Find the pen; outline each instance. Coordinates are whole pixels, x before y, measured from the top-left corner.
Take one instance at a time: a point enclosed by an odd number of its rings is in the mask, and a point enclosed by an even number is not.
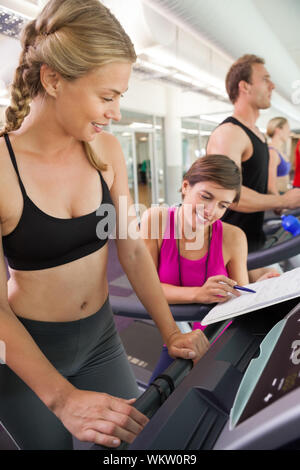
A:
[[[256,293],[257,292],[253,290],[248,288],[237,285],[235,285],[234,288],[235,289],[243,291],[252,293]]]

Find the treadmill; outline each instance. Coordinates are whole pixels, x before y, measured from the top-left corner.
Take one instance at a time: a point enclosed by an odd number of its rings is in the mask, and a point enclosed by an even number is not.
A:
[[[266,235],[268,236],[274,234],[278,229],[282,228],[281,219],[281,215],[276,215],[273,210],[269,210],[264,212],[264,222],[263,229]],[[298,218],[300,217],[300,208],[296,208],[298,209],[288,210],[284,210],[282,214],[283,215],[292,215]]]
[[[120,335],[136,378],[139,387],[141,391],[146,389],[161,352],[162,344],[162,340],[159,332],[151,318],[134,292],[121,267],[119,271],[122,276],[122,282],[118,292],[115,288],[114,282],[109,284],[110,288],[110,301],[114,314],[121,318],[125,317],[133,319],[130,325],[121,331]],[[249,270],[254,269],[281,262],[285,263],[286,270],[294,268],[292,261],[299,257],[300,249],[300,236],[294,237],[281,227],[270,236],[264,249],[248,254],[247,266]],[[184,323],[202,320],[214,305],[188,304],[190,305],[170,305],[170,309],[176,322],[182,322]],[[211,338],[215,333],[214,328],[203,330]],[[110,252],[114,258],[114,263],[119,263],[113,251],[114,247],[110,245]]]
[[[286,449],[291,448],[300,449],[300,346],[294,350],[294,364],[291,360],[291,346],[300,332],[300,306],[298,298],[236,318],[232,324],[191,371],[156,412],[146,427],[131,445],[126,448],[130,450],[231,450]],[[247,397],[250,388],[253,392]]]
[[[252,449],[272,449],[291,448],[300,449],[300,391],[299,387],[300,367],[300,354],[297,339],[300,335],[299,297],[234,319],[233,323],[229,326],[222,323],[208,326],[205,331],[213,345],[193,369],[190,361],[176,360],[138,399],[134,405],[152,419],[131,445],[122,444],[120,448],[131,450],[151,450]],[[278,324],[282,327],[281,333],[283,338],[291,332],[293,341],[289,340],[288,345],[296,343],[293,359],[295,363],[292,371],[284,371],[285,376],[279,379],[288,378],[287,385],[281,387],[285,394],[277,393],[277,399],[268,403],[261,409],[246,410],[248,416],[241,416],[236,426],[232,427],[231,418],[234,414],[235,400],[243,395],[244,384],[260,357],[260,347],[268,337],[275,352],[275,347],[282,344],[282,337],[278,338]],[[253,252],[248,259],[248,268],[252,269],[283,260],[285,256],[293,256],[299,252],[300,236],[263,250],[265,258],[259,253],[259,262]],[[148,321],[150,317],[133,293],[126,296],[109,296],[115,314]],[[196,304],[187,306],[174,304],[171,309],[176,321],[200,321],[212,307]],[[1,437],[0,449],[19,448],[0,423]],[[271,355],[267,357],[272,367],[278,367],[282,362]],[[260,379],[263,373],[251,380],[259,386],[254,392],[261,390]],[[93,445],[92,450],[100,450],[101,446]],[[264,353],[263,360],[269,366]],[[264,396],[270,395],[269,389]]]
[[[169,393],[163,392],[163,398],[155,399],[156,404],[153,410],[153,402],[148,405],[151,421],[130,446],[122,444],[121,448],[131,450],[195,450],[222,449],[265,449],[300,448],[300,390],[299,386],[300,368],[300,352],[296,349],[294,369],[292,374],[282,370],[281,360],[269,353],[276,349],[277,342],[281,348],[288,331],[295,336],[291,344],[298,344],[300,333],[300,288],[299,297],[274,305],[235,318],[233,322],[223,333],[196,365],[183,379],[177,387],[171,387]],[[235,413],[236,405],[235,400],[240,403],[245,385],[259,362],[269,366],[269,360],[272,367],[279,368],[274,374],[280,375],[280,382],[287,377],[289,381],[294,380],[293,385],[281,387],[285,394],[278,391],[276,400],[271,399],[260,409],[254,409],[239,421],[233,426],[231,420]],[[276,244],[257,253],[251,253],[248,258],[248,269],[253,269],[281,261],[299,253],[300,235]],[[170,306],[176,321],[202,319],[213,306],[193,305],[176,305]],[[125,302],[115,299],[111,299],[114,311],[118,314],[133,315],[137,318],[147,318],[147,314],[142,305],[131,297]],[[146,414],[145,397],[147,391],[138,399],[135,406]],[[264,370],[252,378],[252,382],[260,387],[253,392],[260,391]],[[260,352],[265,340],[269,346],[267,353]],[[162,386],[154,383],[155,394],[161,392]],[[224,324],[214,324],[215,329],[224,330]],[[216,337],[218,332],[207,331],[209,327],[204,332]],[[270,395],[270,390],[264,391],[266,398]],[[278,339],[278,328],[283,336]],[[92,448],[99,449],[99,445]],[[167,375],[168,369],[163,375]]]
[[[275,249],[280,251],[279,258],[279,262],[284,272],[300,266],[300,242],[297,238],[291,243],[282,245],[282,243],[293,239],[293,236],[282,227],[281,216],[276,216],[273,211],[266,211],[263,229],[265,233],[266,237],[265,249],[280,245]],[[284,215],[292,215],[299,219],[300,217],[300,208],[284,211]],[[256,263],[261,263],[260,258],[255,255]],[[271,252],[270,259],[274,256],[274,252]],[[264,252],[261,256],[264,258]]]
[[[150,421],[131,445],[121,444],[120,450],[213,450],[300,449],[300,338],[300,293],[299,297],[237,317],[191,371],[191,361],[177,360],[138,398],[134,406],[149,417]],[[101,446],[94,445],[91,450],[103,450]],[[176,377],[173,372],[179,364],[180,370]]]
[[[20,450],[19,446],[17,444],[13,438],[1,422],[0,423],[0,451],[3,450]]]
[[[280,388],[285,394],[277,392],[277,400],[272,400],[259,409],[245,409],[236,426],[232,427],[231,418],[243,392],[248,376],[256,367],[255,357],[260,355],[260,345],[264,345],[264,339],[269,338],[274,347],[274,357],[270,356],[267,365],[277,373],[276,368],[281,361],[275,358],[276,334],[280,325],[284,324],[283,339],[291,330],[299,338],[300,310],[299,298],[269,307],[235,319],[230,326],[223,324],[209,325],[205,331],[213,345],[205,355],[193,369],[191,361],[176,360],[137,400],[135,406],[152,419],[130,447],[122,443],[121,447],[131,450],[144,449],[261,449],[300,448],[300,389],[299,384],[300,370],[300,341],[292,336],[293,340],[297,347],[293,363],[294,369],[283,372],[289,381]],[[248,269],[254,269],[291,258],[300,253],[300,236],[293,238],[279,229],[270,234],[272,239],[265,249],[248,255]],[[149,325],[150,316],[127,284],[123,291],[126,295],[110,295],[110,301],[115,314],[121,316],[130,317]],[[195,304],[186,306],[182,305],[170,305],[171,311],[176,321],[200,321],[213,306]],[[0,422],[0,450],[19,449],[16,443]],[[140,374],[146,361],[137,361],[133,366],[139,384],[142,390],[146,389],[151,370]],[[260,386],[264,373],[251,380],[255,383],[254,392],[266,391]],[[265,397],[273,395],[268,389]],[[251,408],[250,396],[246,405]],[[92,449],[97,450],[102,447],[94,445]],[[286,361],[284,366],[291,366],[290,361]]]

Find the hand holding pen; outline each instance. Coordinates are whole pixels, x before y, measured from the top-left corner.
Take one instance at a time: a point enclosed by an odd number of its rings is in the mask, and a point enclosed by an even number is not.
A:
[[[226,302],[234,296],[238,297],[241,295],[239,291],[233,287],[237,285],[236,281],[232,280],[224,275],[218,275],[209,277],[202,287],[195,287],[195,294],[194,301],[197,303],[207,303],[205,304],[215,303]]]

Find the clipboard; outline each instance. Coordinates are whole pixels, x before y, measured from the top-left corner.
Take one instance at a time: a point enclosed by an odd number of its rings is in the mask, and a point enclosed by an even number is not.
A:
[[[256,292],[254,293],[248,293],[244,292],[238,297],[232,298],[226,302],[218,304],[210,310],[208,314],[202,319],[201,323],[205,326],[214,323],[222,321],[254,311],[295,298],[300,296],[300,268],[296,268],[283,274],[278,277],[274,277],[244,286],[250,288]]]

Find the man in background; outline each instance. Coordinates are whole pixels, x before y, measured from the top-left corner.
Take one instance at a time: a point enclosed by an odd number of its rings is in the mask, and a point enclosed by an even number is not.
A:
[[[254,55],[247,54],[238,59],[231,67],[226,77],[226,88],[229,97],[234,106],[234,114],[223,121],[213,132],[208,142],[207,149],[207,154],[222,154],[232,158],[241,169],[243,182],[240,202],[229,209],[223,218],[224,221],[238,226],[243,229],[247,237],[249,253],[260,249],[264,246],[265,236],[263,231],[264,211],[271,210],[293,209],[300,206],[300,188],[291,190],[282,195],[268,194],[268,180],[269,152],[265,137],[258,128],[256,124],[261,109],[270,108],[272,92],[275,87],[266,68],[264,59]],[[252,280],[262,273],[253,273]]]

